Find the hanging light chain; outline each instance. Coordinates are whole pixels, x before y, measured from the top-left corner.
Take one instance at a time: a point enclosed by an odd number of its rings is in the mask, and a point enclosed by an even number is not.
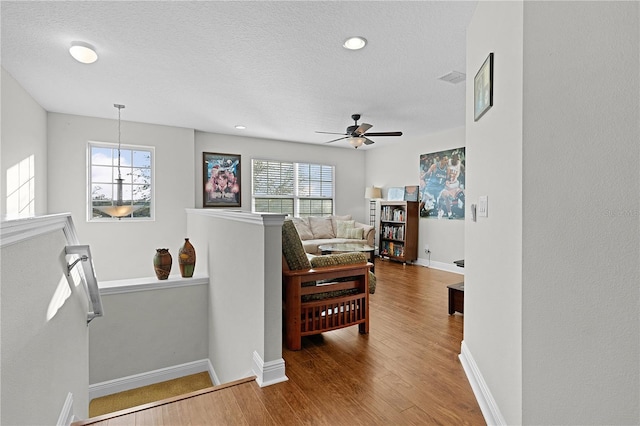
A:
[[[114,107],[118,108],[118,177],[120,180],[121,176],[120,164],[121,146],[121,109],[126,107],[125,106],[125,105],[118,104],[114,104]]]

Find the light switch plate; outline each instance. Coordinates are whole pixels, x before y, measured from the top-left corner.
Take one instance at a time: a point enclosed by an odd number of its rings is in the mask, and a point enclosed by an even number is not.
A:
[[[488,196],[480,196],[478,200],[477,213],[478,217],[488,217]]]

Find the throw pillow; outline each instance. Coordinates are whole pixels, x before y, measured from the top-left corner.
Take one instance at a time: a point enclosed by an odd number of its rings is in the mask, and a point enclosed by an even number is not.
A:
[[[337,224],[337,221],[343,221],[352,220],[352,216],[350,215],[334,215],[329,218],[331,218],[334,234],[335,236],[337,233],[338,228]]]
[[[328,217],[321,217],[311,216],[308,218],[313,237],[315,239],[326,239],[335,238],[335,234],[333,228],[331,219]]]
[[[299,235],[301,240],[308,240],[313,239],[313,234],[306,219],[302,218],[293,218],[292,221]]]
[[[349,238],[347,235],[348,231],[354,229],[355,224],[355,220],[337,220],[336,223],[337,224],[336,235],[337,238]]]
[[[345,236],[342,238],[353,239],[363,239],[364,233],[364,229],[362,228],[351,228],[346,230]]]

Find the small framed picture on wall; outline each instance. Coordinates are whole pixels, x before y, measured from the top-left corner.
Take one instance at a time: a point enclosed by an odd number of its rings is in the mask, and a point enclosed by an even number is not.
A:
[[[404,188],[402,187],[391,187],[388,189],[387,200],[390,201],[403,201],[404,195]]]
[[[418,201],[419,187],[418,185],[413,185],[411,186],[405,186],[404,189],[404,201]]]
[[[493,80],[494,54],[492,51],[489,55],[474,78],[474,121],[478,121],[493,105]]]

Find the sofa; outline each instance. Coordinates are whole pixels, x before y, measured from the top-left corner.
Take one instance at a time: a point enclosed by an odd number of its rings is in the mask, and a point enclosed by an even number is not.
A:
[[[299,235],[306,253],[316,255],[322,254],[318,247],[321,245],[341,243],[356,243],[367,244],[373,247],[375,240],[375,227],[354,221],[351,215],[333,215],[329,216],[312,216],[301,218],[293,218],[292,221]]]

